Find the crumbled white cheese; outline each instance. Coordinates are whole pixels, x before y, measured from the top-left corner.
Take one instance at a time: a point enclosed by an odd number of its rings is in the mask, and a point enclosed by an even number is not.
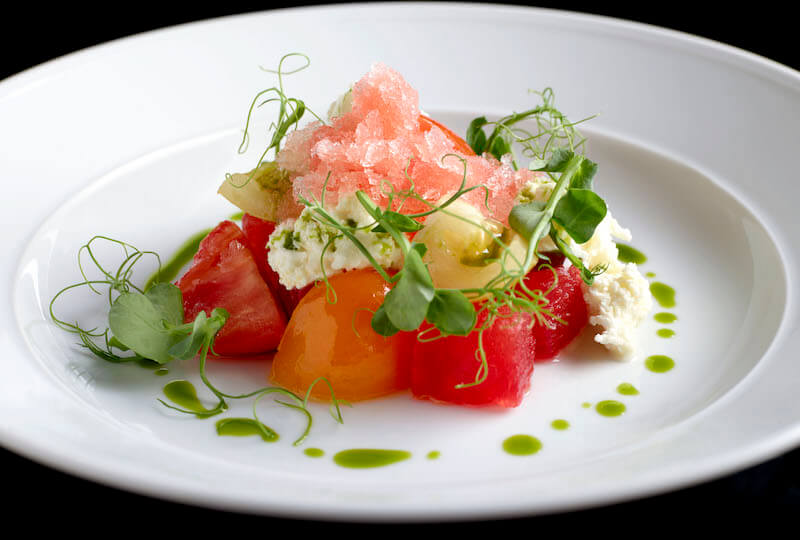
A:
[[[278,273],[280,282],[287,288],[301,288],[308,284],[341,271],[371,267],[370,263],[361,251],[337,229],[319,223],[313,217],[313,213],[306,208],[296,220],[287,220],[278,225],[269,240],[268,260],[271,267]],[[384,268],[400,268],[402,264],[402,251],[388,233],[372,233],[366,229],[354,231],[354,236],[365,246],[373,258]],[[335,209],[326,210],[341,223],[354,228],[364,227],[374,222],[354,195],[341,196]]]
[[[649,283],[641,274],[636,264],[619,262],[615,240],[629,242],[632,236],[630,231],[620,226],[609,211],[597,227],[591,239],[583,244],[578,244],[567,235],[562,235],[573,253],[579,257],[587,268],[605,267],[605,271],[596,277],[591,287],[583,284],[584,297],[589,313],[589,324],[602,327],[602,331],[596,334],[594,339],[619,356],[628,357],[635,351],[636,329],[652,308],[652,297],[649,290]],[[547,201],[555,185],[547,176],[543,175],[528,182],[522,189],[518,197],[521,202],[532,201]],[[557,249],[551,239],[545,238],[539,244],[539,251],[547,251]]]

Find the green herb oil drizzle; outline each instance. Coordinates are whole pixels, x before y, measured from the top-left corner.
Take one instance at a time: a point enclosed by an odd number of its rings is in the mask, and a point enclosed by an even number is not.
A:
[[[540,440],[532,436],[523,434],[518,434],[507,438],[503,441],[502,446],[503,450],[512,455],[519,456],[525,456],[535,454],[542,449],[542,444]]]
[[[673,359],[664,355],[653,355],[645,358],[645,365],[648,370],[655,373],[664,373],[669,371],[676,365]]]
[[[383,449],[350,449],[338,452],[333,457],[334,462],[340,466],[348,468],[373,468],[386,466],[411,458],[411,453],[406,451]]]
[[[621,402],[614,400],[603,400],[605,401],[598,402],[595,408],[600,415],[608,417],[614,417],[622,415],[626,410],[626,406]]]
[[[639,394],[639,390],[633,385],[631,383],[623,382],[617,386],[617,392],[623,395],[631,396]]]
[[[201,241],[207,236],[211,229],[206,229],[195,234],[188,239],[184,243],[164,265],[147,280],[144,290],[146,290],[156,283],[163,282],[171,282],[176,279],[179,273],[184,266],[189,263],[197,252]]]
[[[223,436],[236,436],[240,437],[249,436],[260,436],[265,442],[274,442],[279,439],[279,435],[273,430],[262,423],[250,418],[224,418],[216,421],[216,430],[218,435]]]
[[[675,296],[675,292],[673,288],[661,282],[654,282],[650,284],[650,290],[653,296],[662,307],[667,308],[671,308],[676,305]]]
[[[217,411],[208,410],[199,399],[195,388],[193,384],[186,380],[175,380],[166,384],[163,389],[164,395],[171,401],[177,405],[195,413],[201,416],[205,413],[216,414]]]
[[[677,316],[675,314],[668,312],[659,312],[654,315],[654,321],[664,324],[669,324],[674,322],[677,320]]]
[[[631,246],[617,242],[616,246],[618,250],[618,260],[624,263],[632,262],[636,264],[642,264],[647,261],[647,257],[642,252]]]

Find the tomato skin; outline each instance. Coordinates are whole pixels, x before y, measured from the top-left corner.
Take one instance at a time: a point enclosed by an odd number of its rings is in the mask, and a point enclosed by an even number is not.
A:
[[[276,348],[286,327],[286,318],[276,299],[261,274],[243,233],[232,221],[223,221],[206,236],[193,260],[192,266],[177,283],[183,294],[185,322],[193,321],[201,310],[209,314],[215,308],[225,308],[231,315],[214,341],[214,352],[224,356],[233,356],[268,352]]]
[[[563,267],[563,260],[554,259],[552,269],[541,265],[533,269],[524,279],[525,285],[531,290],[546,292],[557,278],[557,286],[547,295],[548,303],[546,307],[556,318],[563,320],[566,324],[562,324],[558,320],[548,319],[550,327],[537,321],[533,329],[537,345],[536,360],[540,361],[552,359],[579,335],[588,322],[588,311],[583,296],[582,281],[579,270],[575,266]]]
[[[262,276],[278,299],[285,314],[289,317],[301,299],[311,288],[314,284],[298,289],[288,289],[280,283],[278,274],[270,266],[267,258],[268,250],[267,246],[270,235],[274,232],[276,224],[245,213],[242,219],[242,228]]]
[[[402,354],[402,341],[400,336],[382,337],[371,329],[371,313],[382,304],[389,287],[380,275],[372,269],[360,269],[333,275],[328,280],[335,291],[336,299],[335,303],[326,298],[326,287],[314,287],[302,299],[293,313],[272,364],[271,382],[304,396],[310,385],[320,377],[325,377],[333,387],[336,397],[350,401],[361,401],[397,392],[408,387],[408,372],[407,357]],[[322,381],[314,386],[311,396],[319,400],[329,400],[331,396],[328,386]]]
[[[483,332],[483,346],[487,357],[488,373],[484,381],[474,386],[457,389],[455,385],[473,382],[480,365],[476,355],[479,345],[478,331],[474,331],[466,336],[449,336],[430,341],[422,342],[412,335],[413,340],[411,362],[411,391],[416,398],[451,404],[511,408],[518,406],[529,388],[533,372],[536,349],[535,337],[530,330],[530,314],[523,313],[505,314],[498,317],[490,327]],[[480,327],[486,320],[486,311],[481,311],[476,327]]]
[[[427,132],[434,126],[440,129],[454,145],[456,150],[457,151],[467,156],[475,156],[474,152],[467,142],[444,125],[424,115],[420,115],[419,120],[420,130],[423,132]]]

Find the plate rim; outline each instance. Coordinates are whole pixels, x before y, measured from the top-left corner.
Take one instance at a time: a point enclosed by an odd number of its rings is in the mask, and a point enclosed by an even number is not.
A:
[[[607,22],[613,22],[616,26],[631,30],[642,30],[679,38],[688,45],[697,41],[725,54],[733,54],[736,59],[746,62],[755,62],[770,70],[778,69],[782,75],[789,75],[793,80],[794,85],[800,84],[800,72],[764,57],[732,46],[682,32],[637,22],[590,14],[572,12],[547,8],[528,8],[520,6],[448,3],[392,3],[382,4],[357,4],[358,8],[369,9],[416,5],[421,6],[429,5],[472,10],[487,9],[491,11],[501,10],[556,13],[570,20],[574,14],[578,19],[596,19]],[[336,5],[300,7],[249,13],[212,18],[154,30],[133,35],[83,49],[40,64],[10,77],[0,82],[0,94],[8,83],[37,75],[55,65],[59,65],[67,58],[85,58],[99,49],[112,47],[121,41],[130,41],[149,38],[152,34],[173,31],[175,28],[210,23],[219,23],[227,19],[260,16],[267,14],[300,10],[338,10],[352,7],[352,4],[334,4]],[[705,480],[720,476],[782,453],[800,443],[800,424],[786,432],[781,444],[761,442],[763,454],[756,458],[741,460],[730,458],[727,467],[707,474]],[[73,469],[63,464],[63,456],[53,453],[49,460],[41,459],[42,455],[30,456],[21,439],[14,445],[15,435],[0,425],[0,444],[19,454],[66,473],[76,475]],[[651,490],[642,490],[627,497],[617,497],[615,501],[628,500],[650,494],[668,491],[697,482],[697,475],[676,482],[671,486],[651,486]],[[149,496],[154,496],[154,492],[134,490],[130,484],[122,486],[110,482],[98,471],[91,480],[101,484],[136,492]],[[444,516],[438,514],[421,518],[409,517],[414,521],[450,519],[464,519],[466,516],[460,514]],[[362,516],[370,520],[397,519],[405,516],[393,514],[382,516],[372,513],[368,516]],[[728,192],[756,216],[761,212],[753,212],[751,207],[735,192]],[[786,321],[784,319],[768,351],[776,346],[777,337],[785,330]],[[531,515],[530,511],[519,509],[507,511],[507,515]],[[208,501],[195,500],[187,494],[183,501],[202,506]],[[289,517],[308,516],[304,511],[296,515],[287,507],[282,515]],[[496,516],[502,513],[496,507],[481,517]],[[71,196],[76,195],[95,184],[96,178]],[[93,471],[82,470],[79,477],[90,478]],[[572,506],[584,508],[592,506],[585,501]],[[349,520],[358,519],[360,512],[353,515],[341,516]],[[792,281],[787,274],[787,287],[793,287]],[[18,280],[19,274],[14,271],[13,280],[15,284]],[[325,519],[336,519],[336,515],[329,515]],[[220,504],[214,504],[212,508],[220,508]],[[274,514],[271,508],[268,512],[258,512]],[[788,299],[785,310],[790,308]],[[229,508],[242,511],[241,507]],[[161,493],[158,498],[166,498]],[[770,227],[769,234],[774,234]],[[36,231],[44,225],[40,224]],[[182,499],[172,498],[177,501]]]

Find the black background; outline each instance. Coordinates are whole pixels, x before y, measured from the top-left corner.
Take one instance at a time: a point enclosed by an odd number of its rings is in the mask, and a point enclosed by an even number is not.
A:
[[[201,509],[122,492],[48,469],[0,448],[0,484],[5,495],[0,511],[5,523],[22,522],[27,528],[85,532],[100,531],[112,535],[135,530],[154,534],[177,530],[206,532],[221,526],[232,536],[249,532],[303,534],[357,533],[374,526],[279,519]],[[467,524],[470,531],[490,530],[494,535],[513,530],[538,534],[546,526],[563,532],[589,524],[600,534],[615,531],[620,535],[647,533],[654,528],[688,525],[688,519],[701,516],[705,524],[740,523],[744,521],[761,521],[773,524],[776,517],[789,516],[800,510],[800,449],[730,476],[668,494],[611,506],[540,517]],[[0,79],[59,56],[109,40],[180,23],[264,9],[270,5],[235,2],[186,7],[143,2],[132,4],[107,4],[92,9],[69,3],[47,8],[35,3],[17,6],[15,14],[3,13],[0,31]],[[640,3],[630,7],[627,3],[567,2],[522,4],[599,14],[657,25],[717,40],[764,56],[800,70],[800,49],[797,45],[795,22],[774,3],[707,9],[700,3]],[[425,532],[444,534],[458,531],[465,524],[424,525]],[[399,533],[421,530],[423,526],[397,526]],[[643,517],[647,525],[636,525]],[[273,7],[290,6],[284,2]]]

